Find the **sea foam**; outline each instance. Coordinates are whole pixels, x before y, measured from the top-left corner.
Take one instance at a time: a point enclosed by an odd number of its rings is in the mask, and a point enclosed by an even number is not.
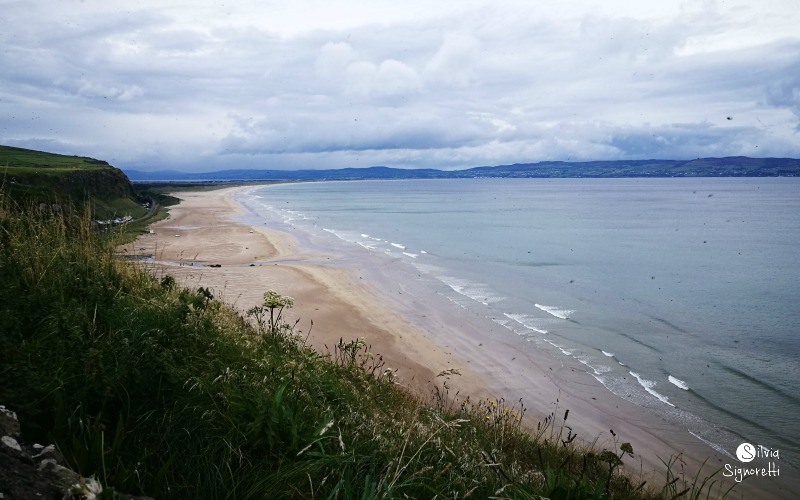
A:
[[[593,362],[594,357],[584,354],[574,356],[575,359],[592,370],[595,376],[598,376],[611,371],[610,367],[606,365],[594,365]]]
[[[669,382],[670,382],[681,389],[685,390],[689,390],[689,386],[683,381],[674,377],[670,374],[668,377]]]
[[[439,275],[437,278],[459,294],[469,298],[484,305],[488,305],[494,303],[504,300],[505,297],[494,295],[488,285],[473,283],[463,279],[444,275]]]
[[[538,323],[539,319],[534,317],[522,314],[518,314],[504,313],[505,316],[514,321],[520,324],[529,330],[542,334],[546,334],[549,332],[541,327]]]
[[[543,305],[536,303],[535,307],[549,314],[558,318],[566,320],[570,318],[568,317],[576,311],[573,310],[568,310],[553,306],[549,306]]]
[[[676,405],[670,403],[668,398],[652,389],[657,383],[643,378],[636,372],[630,371],[629,373],[636,378],[641,386],[649,393],[661,401],[673,407]]]
[[[715,443],[704,438],[688,429],[689,434],[690,434],[710,447],[724,455],[725,455],[732,459],[735,457],[721,446]]]

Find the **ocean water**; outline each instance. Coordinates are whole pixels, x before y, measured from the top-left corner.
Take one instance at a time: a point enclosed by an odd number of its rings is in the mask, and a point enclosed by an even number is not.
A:
[[[276,185],[249,189],[240,199],[254,217],[276,229],[287,230],[322,248],[365,253],[392,261],[426,278],[431,290],[472,314],[494,320],[502,334],[527,339],[525,345],[584,369],[605,386],[609,397],[623,397],[679,424],[714,449],[734,457],[737,445],[745,441],[780,450],[781,463],[796,469],[800,461],[800,313],[800,178],[702,178],[696,179],[488,179],[339,182]]]

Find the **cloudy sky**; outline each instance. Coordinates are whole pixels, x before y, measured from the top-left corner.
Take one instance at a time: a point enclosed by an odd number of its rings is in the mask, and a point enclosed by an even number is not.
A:
[[[447,169],[546,160],[677,158],[742,155],[800,157],[800,3],[796,0],[608,0],[508,1],[372,0],[218,1],[0,0],[0,144],[96,157],[125,169],[171,169],[204,171],[228,168],[327,168],[380,165]]]

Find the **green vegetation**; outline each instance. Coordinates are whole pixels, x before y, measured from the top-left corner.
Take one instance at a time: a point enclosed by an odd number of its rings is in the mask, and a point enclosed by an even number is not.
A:
[[[0,145],[0,184],[8,196],[13,199],[21,206],[40,211],[62,211],[90,209],[90,219],[105,221],[130,215],[134,219],[123,226],[126,240],[131,241],[146,230],[147,226],[166,217],[169,213],[164,208],[178,203],[178,199],[167,194],[177,185],[160,183],[133,186],[123,172],[100,160],[84,157],[61,155]]]
[[[40,172],[45,171],[50,175],[56,175],[60,173],[84,170],[99,170],[109,167],[106,162],[86,157],[69,156],[6,146],[0,146],[0,165],[8,165],[21,170],[25,169],[29,172]]]
[[[140,218],[148,214],[148,209],[143,204],[148,201],[137,198],[129,181],[123,172],[99,160],[83,157],[61,155],[5,146],[0,146],[0,185],[4,186],[7,193],[23,205],[59,209],[63,206],[89,206],[95,218],[103,220],[129,215],[135,218]]]
[[[297,325],[285,324],[281,314],[293,301],[272,291],[244,319],[205,289],[181,289],[170,275],[154,276],[138,266],[114,259],[114,241],[96,237],[90,219],[66,212],[19,210],[0,189],[0,402],[19,413],[26,441],[55,442],[68,462],[84,475],[94,475],[114,490],[163,498],[540,498],[693,498],[723,494],[714,479],[704,484],[678,477],[663,488],[622,473],[622,462],[635,453],[631,446],[620,439],[611,450],[596,450],[579,445],[568,424],[569,410],[558,410],[529,432],[521,426],[523,403],[463,398],[440,389],[421,399],[394,383],[394,373],[384,367],[381,356],[369,352],[365,339],[341,340],[327,355],[308,349]]]

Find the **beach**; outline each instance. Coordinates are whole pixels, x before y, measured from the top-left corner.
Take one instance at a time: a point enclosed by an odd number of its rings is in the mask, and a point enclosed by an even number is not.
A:
[[[522,398],[530,426],[553,414],[559,427],[567,409],[570,413],[565,424],[585,442],[596,443],[597,449],[614,449],[624,442],[631,442],[636,458],[624,460],[629,471],[643,474],[650,484],[664,481],[664,461],[680,454],[688,479],[700,470],[700,478],[735,460],[714,451],[686,431],[633,403],[614,396],[584,370],[529,351],[523,353],[516,347],[520,339],[499,335],[480,335],[489,326],[444,312],[437,305],[437,298],[420,296],[413,290],[399,288],[366,263],[361,269],[335,252],[310,251],[292,234],[261,227],[234,198],[240,187],[208,191],[192,191],[173,193],[183,201],[170,209],[170,218],[153,225],[150,232],[125,249],[129,254],[154,256],[147,264],[156,275],[171,274],[183,287],[208,287],[216,298],[229,303],[242,312],[261,303],[264,291],[271,289],[294,298],[295,306],[283,315],[290,324],[299,319],[296,329],[314,349],[327,353],[342,338],[345,342],[363,337],[371,352],[382,355],[389,369],[396,370],[398,382],[425,398],[445,382],[450,396],[503,399],[512,404]],[[775,490],[776,481],[749,481],[732,498],[769,488],[769,498],[779,498],[785,493]]]

